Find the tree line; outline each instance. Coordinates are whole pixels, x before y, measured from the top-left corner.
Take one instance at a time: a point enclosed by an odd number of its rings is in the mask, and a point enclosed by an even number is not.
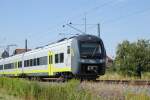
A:
[[[122,43],[118,44],[117,48],[116,55],[112,68],[112,70],[124,75],[133,76],[137,76],[141,77],[141,73],[144,72],[150,72],[150,40],[146,40],[142,39],[140,40],[139,40],[135,42],[130,42],[127,40],[123,41]]]

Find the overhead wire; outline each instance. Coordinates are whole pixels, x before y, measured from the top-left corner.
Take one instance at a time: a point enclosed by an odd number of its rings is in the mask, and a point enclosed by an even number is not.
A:
[[[102,4],[87,11],[86,10],[86,14],[91,14],[89,13],[94,12],[101,8],[102,8],[112,3],[113,2],[115,1],[113,0],[109,0],[109,1]],[[55,28],[62,25],[67,24],[66,22],[68,21],[63,21],[59,23],[54,25],[55,26],[53,26],[49,28],[48,27],[49,31],[45,33],[53,32],[52,29],[54,30],[54,29],[58,31],[58,30],[61,31],[59,28]],[[79,14],[75,16],[70,17],[70,19],[71,19],[75,20],[80,19],[80,18],[83,14],[84,13],[80,14]],[[88,3],[88,2],[87,1],[87,3]],[[85,4],[85,3],[84,2],[84,4]],[[69,19],[68,18],[68,20],[69,20]],[[77,24],[76,23],[76,25],[77,25]],[[92,25],[92,24],[91,23],[91,25]],[[58,32],[58,34],[59,34],[59,33]]]
[[[106,24],[118,21],[129,17],[134,16],[138,14],[144,13],[148,11],[150,11],[150,7],[148,8],[136,11],[133,13],[127,14],[123,16],[120,16],[117,18],[105,21],[103,24]]]
[[[140,14],[145,12],[150,11],[150,7],[148,7],[148,8],[136,11],[132,13],[127,14],[123,16],[119,16],[119,17],[113,19],[107,20],[100,24],[107,24],[119,21],[120,20],[127,18],[131,16],[136,16],[134,15]],[[88,29],[92,29],[96,26],[91,26],[93,27],[89,27]],[[123,7],[124,6],[120,7],[123,8]]]

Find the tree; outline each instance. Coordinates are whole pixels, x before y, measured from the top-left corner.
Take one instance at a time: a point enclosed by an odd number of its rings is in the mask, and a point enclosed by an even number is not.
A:
[[[135,75],[133,76],[137,75],[136,76],[138,75],[139,76],[141,71],[146,72],[150,72],[150,41],[148,40],[139,40],[136,42],[130,43],[130,42],[126,40],[127,41],[123,41],[122,43],[118,45],[116,54],[115,63],[115,67],[118,72],[124,75],[130,75],[128,76]]]

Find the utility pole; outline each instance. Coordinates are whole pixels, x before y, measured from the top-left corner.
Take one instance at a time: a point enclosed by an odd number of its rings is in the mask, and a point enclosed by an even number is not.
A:
[[[98,37],[100,38],[101,31],[99,22],[97,25],[98,27]]]
[[[25,40],[25,50],[27,53],[28,49],[28,43],[26,38]]]

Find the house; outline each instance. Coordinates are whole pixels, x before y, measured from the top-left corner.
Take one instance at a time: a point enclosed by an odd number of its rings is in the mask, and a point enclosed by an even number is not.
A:
[[[113,64],[113,62],[114,60],[108,56],[106,58],[106,65],[108,68],[112,66]]]
[[[27,52],[32,50],[30,49],[25,50],[27,49],[15,49],[14,51],[14,55],[23,53],[27,51]]]

